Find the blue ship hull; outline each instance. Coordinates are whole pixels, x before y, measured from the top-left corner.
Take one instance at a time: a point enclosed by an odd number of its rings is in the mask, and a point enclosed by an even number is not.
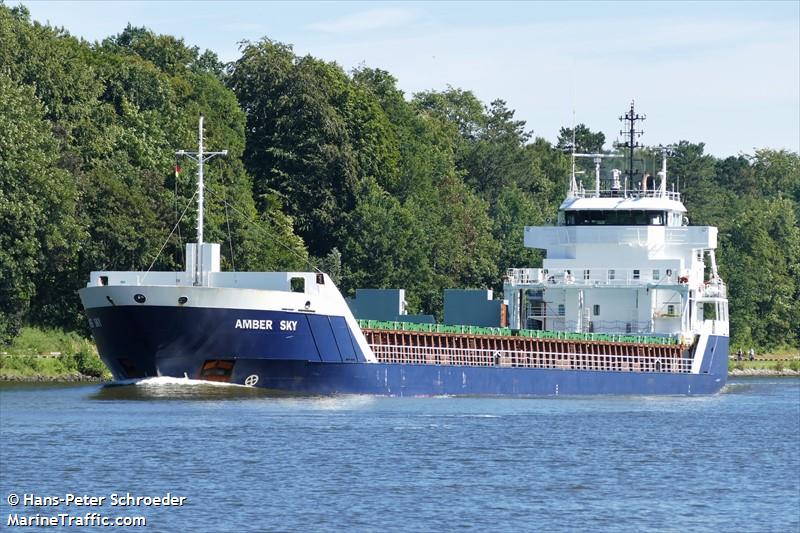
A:
[[[408,396],[433,395],[542,396],[565,395],[679,395],[712,394],[718,392],[727,381],[728,337],[712,336],[708,339],[699,374],[656,372],[626,372],[418,364],[368,363],[342,318],[311,314],[232,309],[141,306],[117,306],[87,309],[87,313],[101,357],[117,380],[150,376],[168,376],[204,379],[203,366],[206,361],[233,361],[225,381],[244,385],[248,377],[258,376],[256,386],[292,394],[362,394]],[[253,329],[237,328],[237,320],[255,320],[259,322],[244,322]],[[292,324],[291,330],[282,330],[283,324]]]

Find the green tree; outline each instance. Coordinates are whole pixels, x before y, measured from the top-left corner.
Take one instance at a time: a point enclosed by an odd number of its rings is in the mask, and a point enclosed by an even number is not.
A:
[[[800,291],[800,234],[791,201],[787,199],[769,200],[746,199],[738,202],[739,213],[730,227],[730,236],[723,241],[721,249],[721,272],[728,285],[731,310],[731,327],[734,344],[740,346],[754,346],[766,349],[787,345],[796,345],[800,339],[797,325],[800,320],[800,306],[797,299]]]
[[[505,101],[498,99],[485,106],[469,91],[450,88],[444,92],[423,92],[415,95],[414,104],[417,108],[450,125],[448,135],[452,144],[457,169],[463,171],[464,181],[492,205],[503,187],[514,184],[527,189],[530,185],[531,160],[525,146],[532,135],[525,130],[525,121],[514,120],[514,111],[508,108]]]
[[[788,197],[793,199],[796,217],[800,219],[800,168],[800,157],[799,153],[782,150],[778,150],[758,149],[752,159],[752,168],[755,178],[751,180],[759,184],[761,195],[768,197]]]
[[[245,164],[253,177],[257,196],[274,191],[282,197],[287,210],[312,253],[319,256],[327,254],[336,244],[331,230],[341,225],[347,213],[355,207],[355,191],[362,180],[370,176],[387,188],[397,187],[397,143],[385,114],[375,98],[352,81],[339,66],[310,57],[297,58],[290,47],[264,38],[256,43],[247,43],[242,50],[242,57],[231,66],[229,81],[247,115],[248,138],[244,158]]]
[[[574,132],[574,148],[577,153],[602,153],[605,142],[605,135],[601,132],[592,132],[585,124],[581,123],[572,128],[568,127],[562,127],[559,132],[557,143],[557,149],[567,152],[571,152],[573,147],[573,130]]]
[[[551,143],[539,137],[525,147],[531,162],[529,181],[520,187],[533,196],[546,214],[545,218],[554,221],[558,207],[567,195],[570,166],[570,161],[568,155],[553,147]]]
[[[404,202],[413,193],[419,193],[424,190],[430,190],[445,176],[455,174],[454,147],[449,141],[452,131],[446,123],[417,108],[406,101],[402,92],[396,86],[396,79],[387,72],[379,69],[370,69],[365,67],[353,71],[353,81],[377,100],[388,120],[397,144],[399,155],[396,183],[382,183],[387,192]]]
[[[182,268],[184,242],[194,234],[194,206],[189,201],[195,189],[191,164],[177,182],[172,173],[175,149],[195,146],[197,117],[202,113],[206,116],[206,145],[211,149],[229,149],[229,158],[217,160],[207,167],[207,197],[206,236],[233,245],[224,247],[223,262],[227,268],[264,268],[303,264],[307,256],[302,241],[294,235],[291,219],[283,214],[280,201],[262,194],[263,209],[256,212],[252,181],[241,162],[245,144],[245,117],[234,94],[220,80],[221,67],[212,52],[203,53],[175,38],[153,34],[150,30],[132,27],[96,46],[70,37],[66,32],[31,22],[24,8],[10,9],[0,5],[0,69],[14,84],[33,89],[32,100],[41,102],[42,119],[52,137],[50,166],[67,176],[64,187],[74,189],[72,204],[64,199],[63,208],[74,211],[72,226],[55,215],[49,219],[70,244],[62,254],[53,245],[42,270],[36,271],[35,284],[12,289],[27,297],[31,310],[25,318],[23,306],[16,319],[51,326],[81,329],[83,322],[75,290],[86,282],[89,270],[110,269]],[[190,205],[176,233],[164,243],[182,210]],[[25,283],[17,276],[9,284]],[[257,224],[268,222],[266,232]],[[165,252],[155,258],[163,243]]]
[[[0,224],[0,342],[7,343],[17,334],[43,276],[55,277],[62,273],[75,252],[71,242],[78,240],[80,234],[74,218],[76,191],[74,179],[66,172],[57,168],[58,145],[45,118],[44,107],[34,94],[33,89],[14,82],[7,75],[0,73],[0,147]]]
[[[122,55],[136,55],[152,64],[162,72],[179,76],[184,75],[187,69],[199,72],[205,72],[220,76],[223,72],[223,66],[215,53],[207,50],[201,54],[199,48],[195,46],[187,46],[183,39],[168,35],[159,35],[144,27],[134,27],[129,23],[122,32],[106,39],[102,43],[103,49]]]
[[[543,251],[524,247],[524,227],[544,224],[545,213],[535,204],[531,195],[527,194],[514,184],[502,191],[491,211],[492,219],[494,223],[493,236],[495,240],[499,245],[499,254],[497,260],[499,273],[504,274],[508,268],[541,267],[543,256]],[[498,277],[493,286],[500,291],[502,287],[502,279]]]
[[[426,253],[433,275],[433,283],[422,297],[422,309],[437,314],[441,312],[443,288],[490,288],[499,276],[496,262],[499,246],[492,236],[493,225],[488,213],[488,204],[477,196],[458,177],[446,177],[438,184],[434,193],[410,198],[408,206],[414,217],[425,229],[425,241]]]
[[[406,288],[408,292],[408,302],[411,309],[418,309],[422,294],[431,290],[432,272],[427,254],[425,229],[415,214],[386,192],[373,180],[367,180],[359,187],[357,207],[348,215],[345,227],[346,236],[342,238],[343,285],[345,291],[352,294],[356,288],[366,287],[381,288]]]
[[[690,222],[697,225],[714,225],[725,219],[726,205],[726,191],[719,186],[716,179],[715,159],[711,156],[704,153],[704,143],[693,144],[686,141],[680,141],[673,149],[673,154],[668,163],[668,172],[671,180],[675,181],[689,213]]]

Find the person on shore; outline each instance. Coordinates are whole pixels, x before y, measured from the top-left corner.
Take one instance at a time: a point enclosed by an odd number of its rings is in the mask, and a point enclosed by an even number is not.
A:
[[[736,356],[736,360],[740,362],[741,360],[742,362],[743,355],[743,351],[740,347],[737,351]]]
[[[749,351],[749,361],[753,361],[755,357],[755,352],[754,348],[751,347]]]

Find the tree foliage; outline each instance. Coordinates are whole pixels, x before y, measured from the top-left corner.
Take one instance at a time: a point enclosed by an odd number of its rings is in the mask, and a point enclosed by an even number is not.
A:
[[[298,231],[315,255],[325,255],[337,244],[330,236],[342,223],[346,214],[355,207],[355,191],[366,177],[370,176],[389,189],[396,181],[397,142],[392,135],[388,120],[377,102],[347,76],[338,66],[310,57],[296,57],[289,46],[265,39],[244,45],[241,58],[231,65],[228,81],[247,114],[247,145],[243,160],[253,177],[256,195],[277,194],[284,199],[288,214],[295,220]]]
[[[19,330],[42,278],[52,278],[62,274],[69,263],[72,243],[79,238],[79,229],[75,221],[76,185],[73,176],[57,167],[58,144],[44,116],[44,107],[34,95],[32,89],[18,84],[4,74],[0,73],[0,147],[0,257],[0,341],[8,342]]]
[[[681,184],[683,197],[693,224],[718,226],[719,244],[717,258],[722,276],[729,288],[732,343],[739,347],[755,346],[766,349],[784,346],[797,346],[800,341],[800,239],[797,190],[800,185],[800,156],[784,151],[760,150],[752,157],[740,156],[718,160],[704,152],[704,145],[682,141],[676,145],[670,173]]]
[[[602,153],[605,142],[605,135],[601,132],[592,132],[585,124],[581,123],[572,128],[568,127],[562,127],[559,132],[557,143],[557,148],[566,152],[572,150],[574,146],[575,153]]]
[[[208,165],[207,235],[219,242],[237,243],[223,252],[225,266],[245,269],[299,267],[307,255],[303,242],[293,233],[292,222],[275,199],[261,199],[261,209],[257,211],[251,180],[241,161],[245,146],[245,116],[234,94],[220,80],[221,68],[213,55],[186,46],[182,40],[129,26],[122,33],[94,46],[71,37],[63,31],[30,21],[26,9],[0,6],[0,90],[4,104],[0,114],[1,189],[2,301],[0,339],[7,341],[22,322],[82,330],[83,322],[75,290],[84,284],[90,270],[179,269],[183,267],[183,246],[194,229],[191,199],[195,186],[185,173],[176,182],[173,171],[175,149],[196,146],[196,120],[202,112],[207,118],[206,144],[212,149],[229,149],[230,157]],[[163,242],[188,204],[186,216],[168,242]],[[268,231],[257,230],[256,219],[269,220]]]

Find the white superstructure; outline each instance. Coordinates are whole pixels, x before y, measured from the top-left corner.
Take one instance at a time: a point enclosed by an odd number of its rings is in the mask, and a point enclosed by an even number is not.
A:
[[[728,335],[728,314],[726,288],[718,273],[715,256],[718,229],[707,226],[690,226],[679,193],[667,189],[666,154],[657,181],[647,175],[634,187],[621,179],[621,171],[614,169],[602,189],[599,168],[596,172],[594,187],[587,191],[576,181],[574,169],[568,196],[560,206],[557,226],[525,227],[524,246],[546,250],[543,268],[518,268],[508,270],[504,285],[504,293],[509,302],[510,328],[538,329],[573,332],[623,333],[680,336],[691,340],[697,333]]]

